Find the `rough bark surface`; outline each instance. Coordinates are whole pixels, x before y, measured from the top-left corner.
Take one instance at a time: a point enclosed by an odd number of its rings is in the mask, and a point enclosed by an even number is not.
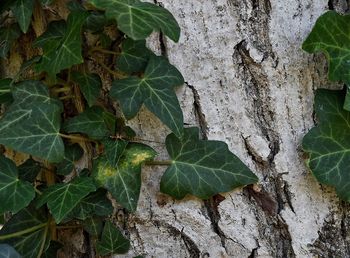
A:
[[[321,56],[311,56],[301,51],[301,44],[320,15],[328,9],[347,12],[350,3],[344,0],[287,0],[161,0],[153,2],[169,9],[179,22],[183,32],[180,41],[177,45],[156,33],[148,43],[157,52],[166,55],[185,77],[186,84],[177,91],[184,113],[186,125],[200,126],[203,138],[221,140],[227,142],[231,150],[259,176],[259,185],[223,194],[206,201],[202,201],[192,197],[177,201],[159,192],[159,182],[165,167],[144,167],[142,191],[136,214],[127,214],[120,210],[116,212],[116,219],[129,235],[133,246],[128,254],[115,257],[133,257],[137,255],[150,257],[350,257],[350,206],[339,201],[331,188],[320,186],[305,167],[300,145],[302,138],[314,124],[313,109],[313,90],[320,87],[338,87],[327,82],[325,59]],[[138,133],[140,138],[155,142],[153,146],[161,153],[159,158],[167,158],[163,143],[168,131],[145,108],[130,124]],[[84,253],[93,258],[93,253],[81,232],[69,232],[68,238],[74,252],[66,251],[66,257],[77,257]],[[8,74],[19,69],[26,42],[19,46],[19,52],[11,52],[11,62],[3,64],[1,73]],[[63,17],[67,11],[58,4],[51,12]],[[107,74],[104,79],[105,88],[111,84]],[[40,26],[34,27],[35,33],[40,34]],[[100,69],[89,63],[91,69]],[[28,57],[37,53],[24,53]],[[93,38],[85,38],[93,43]],[[24,37],[30,43],[32,39]]]
[[[313,111],[313,90],[319,87],[338,87],[327,82],[324,56],[311,56],[301,51],[301,44],[320,15],[328,9],[335,9],[341,12],[347,12],[348,2],[342,1],[308,0],[304,1],[258,0],[201,0],[185,1],[163,0],[157,2],[170,10],[180,23],[182,34],[179,45],[161,37],[151,42],[153,47],[169,57],[170,61],[180,69],[186,79],[186,85],[177,91],[184,111],[186,124],[200,126],[204,138],[227,141],[232,151],[244,161],[260,178],[259,186],[239,190],[219,196],[205,202],[193,198],[177,201],[159,193],[159,180],[165,168],[145,168],[142,195],[136,215],[128,215],[126,226],[129,230],[133,248],[126,257],[131,257],[136,254],[143,254],[147,257],[350,257],[349,226],[349,207],[337,199],[332,189],[320,186],[305,167],[301,147],[301,139],[314,124]],[[140,123],[139,134],[149,139],[162,142],[167,132],[159,130],[158,122],[146,110],[132,123],[136,128]],[[165,146],[155,146],[161,151]]]

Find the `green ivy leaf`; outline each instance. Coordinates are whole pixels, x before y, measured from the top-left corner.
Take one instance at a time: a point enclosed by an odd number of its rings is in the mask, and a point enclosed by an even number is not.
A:
[[[44,54],[40,62],[35,66],[38,72],[46,71],[49,75],[53,77],[62,70],[69,68],[73,65],[83,63],[83,58],[81,54],[82,50],[81,45],[81,33],[82,27],[88,15],[88,12],[78,11],[74,11],[69,14],[65,31],[63,37],[57,37],[62,33],[63,29],[63,25],[58,22],[55,23],[55,27],[60,26],[60,31],[56,33],[51,29],[36,41],[36,45],[42,46]],[[46,39],[45,43],[42,43],[43,38]],[[52,40],[55,36],[56,41]]]
[[[51,48],[56,48],[66,33],[67,27],[66,22],[63,20],[57,20],[59,21],[54,21],[49,24],[47,30],[39,37],[35,40],[33,46],[43,48],[44,52],[49,52]]]
[[[80,88],[81,91],[87,101],[87,102],[90,107],[95,104],[96,101],[100,94],[101,89],[102,87],[102,83],[100,78],[99,75],[95,74],[89,74],[76,72],[72,72],[71,75],[72,80],[78,84],[79,84]]]
[[[0,143],[19,152],[24,152],[47,160],[51,162],[58,162],[62,160],[64,152],[64,145],[59,133],[60,125],[60,118],[63,108],[61,102],[55,99],[50,98],[47,87],[42,83],[38,81],[23,81],[13,88],[13,94],[14,102],[0,120]]]
[[[58,250],[62,248],[63,246],[60,242],[54,241],[50,241],[50,244],[47,250],[43,254],[41,258],[52,258],[57,257],[57,254]]]
[[[121,105],[124,114],[127,119],[131,119],[137,114],[143,103],[152,112],[179,137],[181,137],[183,130],[183,114],[176,95],[173,88],[184,83],[184,80],[180,72],[163,57],[152,56],[149,61],[143,78],[132,77],[125,79],[114,81],[110,94],[112,98],[119,101]]]
[[[83,133],[87,135],[92,139],[100,140],[107,136],[108,136],[109,132],[108,128],[104,119],[104,114],[105,112],[102,107],[94,106],[87,109],[82,113],[74,117],[69,119],[64,123],[63,128],[64,131],[70,133]]]
[[[323,52],[329,60],[329,79],[333,81],[340,80],[350,85],[350,39],[348,35],[350,34],[350,15],[341,15],[334,11],[329,11],[319,17],[314,27],[302,46],[304,50],[310,53]]]
[[[107,221],[104,227],[101,239],[101,241],[97,242],[96,246],[96,250],[99,255],[104,256],[110,254],[121,254],[125,253],[129,250],[130,246],[130,243],[113,224],[109,221]]]
[[[6,58],[7,54],[11,47],[13,43],[21,34],[20,30],[17,24],[12,24],[11,26],[0,28],[0,57],[2,58]]]
[[[12,79],[7,78],[5,79],[1,79],[0,82],[0,104],[11,103],[13,100],[11,92],[11,89]]]
[[[323,52],[326,56],[329,64],[328,74],[330,81],[342,81],[348,85],[350,85],[350,37],[348,36],[350,32],[350,15],[341,15],[334,11],[329,11],[319,17],[314,27],[302,46],[303,49],[309,53]],[[344,104],[344,108],[350,112],[350,92],[348,88]]]
[[[101,235],[103,228],[103,221],[101,218],[97,217],[90,217],[83,221],[83,229],[91,235],[97,237]]]
[[[103,13],[97,12],[91,12],[88,17],[86,21],[86,28],[92,32],[94,33],[101,32],[102,32],[105,26],[108,25],[108,21]]]
[[[115,141],[111,139],[106,139],[102,142],[104,145],[104,147],[107,159],[109,163],[112,167],[117,167],[118,164],[120,159],[124,152],[128,144],[128,142],[123,140],[119,140]]]
[[[27,33],[30,24],[33,11],[34,7],[34,0],[15,0],[11,7],[11,9],[23,33]]]
[[[15,249],[11,246],[7,244],[0,244],[0,257],[3,258],[21,258],[21,257]]]
[[[105,10],[107,19],[116,19],[119,29],[134,40],[146,39],[153,31],[161,31],[175,42],[179,41],[180,33],[180,27],[171,13],[167,10],[154,4],[142,2],[138,0],[89,0],[89,2],[99,9]]]
[[[348,183],[350,179],[349,171],[350,151],[350,113],[342,108],[342,104],[344,100],[344,95],[342,91],[335,91],[320,89],[316,91],[315,102],[315,111],[319,122],[318,125],[310,130],[303,140],[303,150],[309,154],[307,161],[307,165],[319,182],[336,188],[337,193],[342,200],[350,201],[350,186]]]
[[[106,191],[102,189],[99,189],[99,190],[93,193],[86,197],[82,200],[79,203],[72,211],[69,217],[73,217],[78,219],[80,220],[84,220],[93,215],[102,216],[106,216],[110,215],[113,211],[113,207],[110,201],[106,196]]]
[[[102,157],[95,161],[93,174],[97,182],[109,191],[116,200],[125,208],[130,211],[135,211],[139,197],[141,184],[141,166],[144,162],[153,159],[157,153],[153,149],[145,145],[137,143],[129,143],[122,153],[118,153],[115,155],[116,149],[111,149],[112,153],[106,155],[120,158],[110,159],[114,162],[118,162],[116,166],[112,166],[106,157]],[[109,152],[109,149],[105,150]],[[121,149],[117,151],[123,151]]]
[[[166,139],[166,146],[169,154],[172,159],[172,164],[166,171],[162,178],[160,187],[161,191],[178,199],[184,198],[187,194],[191,194],[203,199],[207,199],[215,194],[232,190],[232,189],[257,182],[257,178],[234,154],[230,152],[226,143],[218,141],[211,141],[199,140],[199,132],[198,128],[188,128],[184,130],[184,137],[180,140],[173,134],[168,135]]]
[[[83,155],[84,154],[84,150],[81,148],[79,144],[74,144],[65,147],[65,153],[63,161],[57,165],[57,174],[62,175],[66,175],[70,174],[73,170],[75,165],[74,163],[80,159]]]
[[[0,210],[0,214],[9,211],[15,213],[28,205],[32,201],[35,196],[35,191],[33,187],[29,182],[23,181],[18,178],[18,171],[16,166],[14,162],[9,159],[5,158],[4,156],[0,156]]]
[[[131,73],[137,72],[144,71],[150,57],[152,53],[146,46],[146,41],[144,40],[135,41],[129,38],[124,40],[121,47],[122,50],[116,61],[116,68],[122,72]]]
[[[79,177],[74,179],[68,183],[59,183],[48,187],[38,199],[37,207],[39,207],[46,203],[57,224],[59,224],[78,204],[81,200],[91,192],[96,190],[93,180],[91,178],[83,177],[83,178]]]
[[[41,253],[46,251],[49,245],[49,234],[47,233],[48,223],[47,219],[43,210],[36,210],[30,206],[11,217],[11,219],[4,225],[0,231],[0,243],[5,243],[13,246],[20,255],[26,258],[35,258],[40,257]],[[23,231],[26,230],[31,232],[24,234],[19,236],[2,240],[4,237],[14,233]]]
[[[24,180],[33,183],[39,173],[41,169],[41,167],[39,163],[30,158],[30,159],[27,160],[22,164],[18,167],[19,178],[22,180]]]

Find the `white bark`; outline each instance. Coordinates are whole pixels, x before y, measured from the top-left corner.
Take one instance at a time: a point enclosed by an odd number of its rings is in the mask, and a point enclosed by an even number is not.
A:
[[[128,217],[127,224],[132,242],[132,249],[126,257],[142,254],[149,257],[349,257],[348,223],[347,207],[337,199],[332,189],[319,185],[305,167],[301,150],[301,139],[313,125],[313,90],[318,87],[327,87],[325,63],[323,56],[312,57],[301,50],[301,45],[317,18],[330,7],[343,11],[349,6],[346,1],[307,0],[303,1],[261,0],[162,0],[162,4],[172,12],[179,22],[182,29],[181,40],[177,45],[164,38],[165,51],[170,60],[184,75],[187,84],[178,91],[187,124],[200,126],[204,137],[226,141],[233,152],[259,176],[260,180],[258,187],[239,190],[222,195],[226,198],[217,206],[211,202],[204,202],[192,197],[177,202],[159,192],[159,182],[164,168],[145,168],[141,199],[137,213]],[[168,132],[145,110],[131,123],[144,138],[162,142]],[[165,156],[164,145],[155,146]],[[141,128],[140,121],[144,124]]]

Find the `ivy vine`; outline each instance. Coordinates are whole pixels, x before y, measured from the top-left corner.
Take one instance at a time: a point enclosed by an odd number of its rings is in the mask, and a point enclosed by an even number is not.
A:
[[[328,76],[331,81],[342,81],[345,85],[344,90],[335,90],[317,89],[315,97],[315,112],[318,122],[317,126],[310,130],[303,140],[303,149],[308,155],[307,164],[313,174],[321,183],[335,187],[337,193],[340,198],[346,201],[350,201],[350,176],[349,172],[350,166],[350,84],[350,15],[341,15],[334,11],[329,11],[319,17],[314,27],[302,46],[305,51],[312,53],[323,52],[327,58],[329,66],[328,71]]]
[[[99,255],[105,255],[128,252],[130,242],[113,222],[113,199],[128,212],[136,212],[141,186],[141,170],[143,165],[163,165],[168,166],[161,180],[160,190],[178,200],[190,194],[206,200],[217,193],[230,191],[234,188],[255,183],[257,178],[228,148],[224,142],[200,139],[198,127],[184,128],[183,115],[174,89],[184,83],[183,75],[164,57],[157,55],[147,48],[145,39],[154,31],[159,32],[177,42],[180,36],[179,25],[169,11],[157,5],[136,0],[103,0],[73,1],[68,3],[69,14],[65,20],[51,20],[48,25],[38,24],[44,29],[40,35],[33,28],[33,15],[50,11],[51,0],[5,0],[0,3],[1,20],[0,33],[0,57],[10,62],[9,54],[28,34],[32,40],[32,49],[41,54],[27,59],[13,78],[0,78],[0,102],[3,112],[0,119],[0,143],[8,150],[29,154],[29,158],[19,164],[0,153],[0,214],[5,214],[7,219],[0,232],[0,254],[6,253],[16,257],[53,257],[61,245],[57,240],[60,229],[79,227],[89,234]],[[136,133],[127,125],[127,121],[136,116],[143,105],[163,122],[172,132],[164,141],[171,160],[154,160],[157,154],[151,147],[137,141]],[[99,100],[104,82],[89,63],[100,67],[114,79],[108,95],[110,100],[117,102],[121,112],[114,112],[109,105]],[[106,56],[115,63],[113,67],[95,58],[98,53]],[[83,169],[76,165],[84,157],[90,157],[89,166]],[[93,45],[87,43],[82,37],[87,34],[93,35],[97,40]],[[106,28],[115,32],[113,38],[106,32]]]

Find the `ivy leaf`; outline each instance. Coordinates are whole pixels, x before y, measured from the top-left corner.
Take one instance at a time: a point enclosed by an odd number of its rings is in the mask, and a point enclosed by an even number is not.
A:
[[[22,164],[18,167],[19,178],[22,180],[24,180],[33,183],[34,181],[41,169],[41,167],[39,163],[30,158],[30,159],[27,160]]]
[[[308,154],[307,164],[313,174],[318,180],[321,183],[335,187],[340,198],[346,201],[350,201],[350,186],[348,183],[350,179],[349,173],[350,147],[350,113],[342,108],[342,104],[344,100],[344,95],[342,91],[335,91],[320,89],[316,91],[315,102],[315,111],[319,122],[318,125],[310,130],[303,140],[303,149]]]
[[[62,248],[63,246],[60,242],[54,241],[50,241],[50,244],[47,250],[43,254],[41,258],[50,258],[57,257],[57,254],[58,250]]]
[[[11,47],[14,41],[21,35],[20,30],[17,24],[12,24],[11,26],[0,28],[0,57],[2,58],[6,58],[7,54]]]
[[[101,241],[97,242],[96,246],[96,250],[99,255],[104,256],[108,255],[109,254],[121,254],[125,253],[129,250],[130,246],[130,243],[113,224],[109,221],[107,221],[104,227],[101,239]]]
[[[203,199],[207,199],[216,194],[229,191],[237,187],[255,183],[257,182],[257,178],[234,154],[230,152],[226,143],[218,141],[211,141],[199,140],[199,132],[198,128],[188,128],[184,130],[184,135],[181,140],[173,134],[168,135],[166,139],[166,147],[172,160],[172,164],[166,171],[162,178],[160,187],[161,191],[178,199],[184,198],[187,194],[191,194]]]
[[[97,182],[109,191],[116,200],[125,208],[130,211],[135,211],[139,197],[141,184],[141,166],[144,162],[153,159],[157,153],[153,149],[145,145],[137,143],[129,143],[122,153],[118,153],[119,159],[112,159],[113,162],[117,161],[118,162],[116,166],[111,166],[110,163],[106,157],[102,157],[95,161],[93,174]],[[115,154],[109,154],[112,156]]]
[[[90,217],[83,221],[83,229],[91,235],[96,237],[100,235],[101,235],[103,228],[103,221],[101,218],[95,217]]]
[[[53,41],[51,36],[49,41],[45,43],[42,48],[44,53],[42,59],[36,66],[37,71],[40,72],[46,71],[49,75],[53,77],[62,70],[69,68],[75,64],[79,64],[83,62],[83,58],[81,54],[82,50],[81,45],[81,33],[82,27],[88,15],[88,12],[78,11],[72,11],[68,16],[66,28],[63,37],[59,38],[55,41]],[[52,29],[48,34],[55,34]],[[36,44],[39,45],[43,44],[37,41]],[[44,37],[48,37],[46,33],[42,36]],[[59,26],[57,22],[55,26]],[[39,40],[43,40],[43,38],[37,40]]]
[[[180,27],[171,13],[167,10],[154,4],[142,2],[138,0],[89,0],[89,2],[99,9],[105,10],[107,19],[116,19],[119,29],[134,40],[146,39],[153,31],[161,31],[175,42],[179,41],[180,33]]]
[[[13,100],[11,92],[11,89],[12,79],[7,78],[5,79],[1,79],[0,82],[0,104],[11,103]]]
[[[86,28],[92,32],[94,33],[101,32],[102,32],[104,28],[108,23],[108,21],[103,13],[97,12],[91,12],[88,17],[86,21]]]
[[[11,5],[11,9],[23,33],[27,33],[30,24],[33,11],[34,7],[34,0],[15,0],[12,6]]]
[[[21,257],[15,249],[11,246],[7,244],[0,244],[0,257],[3,258],[21,258]]]
[[[323,52],[328,59],[329,65],[329,79],[333,81],[340,80],[350,85],[350,39],[348,35],[350,34],[350,15],[341,15],[334,11],[329,11],[319,17],[314,27],[302,46],[302,49],[310,53]]]
[[[48,5],[53,4],[51,3],[55,0],[40,0],[41,4],[44,5]]]
[[[58,162],[62,160],[64,152],[64,145],[59,133],[60,125],[60,118],[63,108],[61,102],[55,99],[50,98],[47,87],[42,83],[38,81],[24,81],[15,86],[12,91],[14,102],[0,120],[0,143],[17,151],[27,153],[47,160],[51,162]]]
[[[131,73],[143,71],[146,67],[148,61],[152,53],[146,46],[146,41],[144,40],[135,41],[129,38],[124,40],[121,47],[122,50],[116,61],[116,68],[122,72]]]
[[[68,183],[59,183],[48,187],[38,199],[37,207],[39,207],[46,203],[57,224],[59,224],[78,204],[81,200],[91,192],[96,190],[93,180],[91,178],[83,177],[83,178],[79,177],[74,179]]]
[[[106,196],[106,191],[102,189],[99,189],[99,190],[93,193],[86,197],[81,201],[79,203],[72,211],[69,217],[73,217],[82,220],[84,220],[93,215],[102,216],[106,216],[110,215],[113,211],[113,207],[110,201]]]
[[[342,81],[349,86],[344,103],[344,108],[350,112],[350,93],[349,89],[350,81],[350,40],[349,36],[350,30],[350,15],[341,15],[334,11],[329,11],[319,17],[314,27],[302,46],[303,49],[309,53],[323,52],[327,57],[329,66],[328,71],[328,76],[331,81]]]
[[[96,106],[87,109],[82,113],[74,117],[69,119],[65,122],[63,126],[63,130],[69,133],[83,133],[87,135],[92,139],[98,140],[103,138],[109,134],[109,131],[104,119],[104,112],[103,108]]]
[[[35,196],[35,191],[32,185],[28,182],[23,181],[18,178],[18,171],[16,166],[14,162],[9,159],[5,158],[4,156],[0,156],[0,210],[0,214],[9,211],[15,213],[28,205],[32,201]]]
[[[76,72],[72,72],[71,75],[72,80],[78,84],[79,84],[80,88],[81,91],[88,103],[90,107],[95,104],[96,101],[100,94],[101,89],[102,87],[102,83],[100,77],[96,74],[88,74]]]
[[[47,232],[48,226],[48,222],[44,212],[41,210],[36,210],[30,206],[24,209],[18,213],[11,217],[11,219],[4,225],[0,231],[0,243],[5,243],[13,246],[20,255],[27,258],[35,258],[40,257],[41,252],[45,252],[49,245],[49,235]],[[15,236],[11,238],[6,238],[4,237],[25,230],[30,231],[27,233],[19,236]]]
[[[112,98],[119,101],[121,105],[124,114],[127,119],[131,119],[137,114],[143,103],[152,112],[179,137],[181,137],[183,130],[183,114],[176,95],[173,88],[184,83],[184,80],[180,72],[163,57],[152,56],[149,61],[143,78],[132,77],[125,79],[114,81],[110,94]]]
[[[63,20],[57,20],[59,21],[54,21],[49,24],[47,30],[39,37],[35,40],[33,46],[43,48],[44,51],[49,52],[51,48],[55,48],[57,47],[64,36],[66,32],[67,28],[66,22]]]
[[[83,155],[84,154],[84,150],[81,148],[79,144],[74,144],[65,147],[65,153],[63,161],[57,165],[57,174],[62,175],[67,175],[71,173],[73,171],[74,167],[74,162],[79,160]]]
[[[118,164],[120,159],[124,152],[128,144],[128,142],[123,140],[119,140],[115,141],[111,139],[105,139],[103,142],[106,155],[107,159],[109,163],[112,167],[117,167]]]

